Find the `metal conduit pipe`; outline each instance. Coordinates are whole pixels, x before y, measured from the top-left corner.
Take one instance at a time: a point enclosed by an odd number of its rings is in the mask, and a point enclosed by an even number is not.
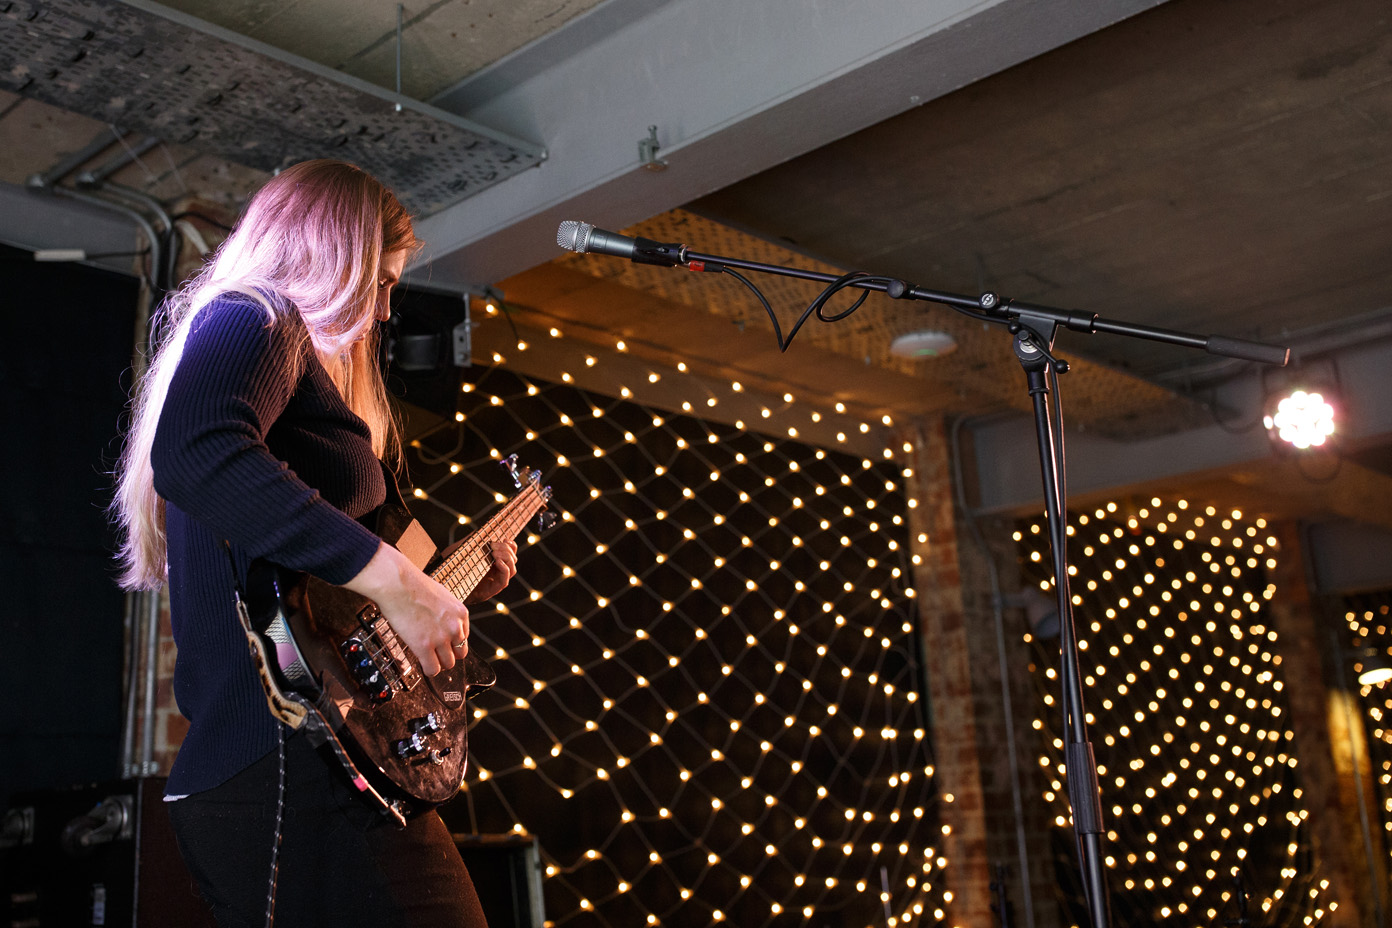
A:
[[[122,151],[102,165],[94,169],[80,174],[77,179],[78,184],[84,186],[99,186],[113,174],[131,163],[161,143],[156,137],[147,137],[130,147],[125,147]]]
[[[139,640],[141,618],[145,611],[144,598],[147,594],[142,591],[127,592],[124,609],[125,651],[128,658],[124,694],[125,701],[120,766],[123,779],[137,775],[135,764],[135,735],[138,718],[137,710],[140,675],[140,667],[135,659],[137,652],[134,643]]]
[[[100,154],[121,140],[120,134],[102,130],[87,145],[60,161],[46,172],[30,176],[27,181],[27,186],[36,189],[50,189],[69,174],[86,162]]]
[[[148,591],[146,595],[145,658],[143,673],[145,690],[144,696],[141,759],[139,774],[144,777],[154,774],[157,768],[154,759],[155,719],[160,607],[160,595],[158,591]]]
[[[162,224],[167,235],[173,232],[174,224],[168,213],[156,199],[140,190],[112,182],[97,181],[90,172],[85,172],[77,177],[78,186],[100,193],[105,193],[144,206],[156,216]],[[163,256],[167,267],[152,262],[152,300],[172,288],[177,252],[175,248]],[[163,252],[163,248],[159,253],[152,253],[152,259]]]
[[[159,595],[157,591],[129,594],[127,612],[130,617],[131,627],[127,650],[129,671],[122,765],[127,776],[147,775],[153,772],[154,714],[159,627]],[[44,175],[35,175],[28,180],[30,189],[67,198],[119,213],[133,221],[146,237],[150,247],[151,265],[157,275],[162,262],[160,240],[149,220],[137,210],[97,195],[59,186],[50,179],[66,175],[73,168],[67,167],[60,173],[57,168]],[[150,355],[151,294],[137,308],[132,366],[137,378],[144,374]],[[143,689],[144,723],[140,762],[135,765],[133,756],[136,722],[136,702]],[[157,203],[152,206],[168,227],[170,218]]]
[[[135,222],[145,234],[150,245],[152,267],[159,267],[162,259],[159,238],[150,222],[136,210],[99,196],[60,186],[40,186],[38,176],[30,179],[29,188],[61,196],[120,213]],[[152,305],[147,297],[137,309],[135,339],[136,352],[132,362],[137,378],[144,373],[150,349],[149,340]]]

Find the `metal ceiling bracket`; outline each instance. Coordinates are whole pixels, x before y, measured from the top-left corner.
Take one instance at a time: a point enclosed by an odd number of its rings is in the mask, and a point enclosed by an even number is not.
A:
[[[657,137],[657,129],[656,125],[649,125],[648,130],[648,136],[638,141],[639,156],[640,164],[644,169],[656,172],[665,170],[668,166],[667,161],[656,158],[656,153],[661,147]]]
[[[398,3],[397,8],[396,38],[395,85],[396,92],[398,96],[402,95],[402,64],[403,46],[404,4]],[[403,108],[399,101],[394,104],[395,111],[399,113]]]

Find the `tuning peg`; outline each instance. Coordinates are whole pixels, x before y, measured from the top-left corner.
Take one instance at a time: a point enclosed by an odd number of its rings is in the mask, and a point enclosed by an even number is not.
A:
[[[516,487],[521,488],[523,484],[522,476],[519,470],[518,461],[518,457],[515,453],[500,461],[500,466],[504,468],[511,477]]]
[[[538,514],[536,522],[538,531],[545,532],[555,525],[557,518],[556,514],[549,511],[544,511]]]

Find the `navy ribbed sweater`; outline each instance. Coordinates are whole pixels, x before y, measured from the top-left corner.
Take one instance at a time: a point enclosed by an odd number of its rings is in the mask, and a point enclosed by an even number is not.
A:
[[[241,577],[251,559],[261,557],[334,583],[344,583],[366,566],[380,540],[356,520],[385,502],[384,471],[372,452],[368,426],[348,408],[303,336],[303,324],[292,310],[273,326],[262,308],[245,296],[225,295],[199,313],[175,373],[159,421],[152,452],[155,490],[166,500],[171,618],[177,650],[174,688],[179,709],[191,722],[166,785],[171,796],[195,793],[220,784],[276,747],[276,730],[235,612],[232,565],[222,541],[230,541]],[[291,381],[291,351],[304,352],[300,375]]]

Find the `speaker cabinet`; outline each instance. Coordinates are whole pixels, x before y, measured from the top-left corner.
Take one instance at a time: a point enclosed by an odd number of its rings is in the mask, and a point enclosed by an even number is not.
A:
[[[545,922],[539,848],[535,837],[508,834],[492,835],[454,834],[453,838],[463,858],[477,891],[490,928],[543,928]]]
[[[6,813],[0,839],[0,924],[9,928],[51,928],[75,926],[215,928],[213,921],[179,855],[163,800],[163,778],[144,778],[97,785],[16,795]]]

